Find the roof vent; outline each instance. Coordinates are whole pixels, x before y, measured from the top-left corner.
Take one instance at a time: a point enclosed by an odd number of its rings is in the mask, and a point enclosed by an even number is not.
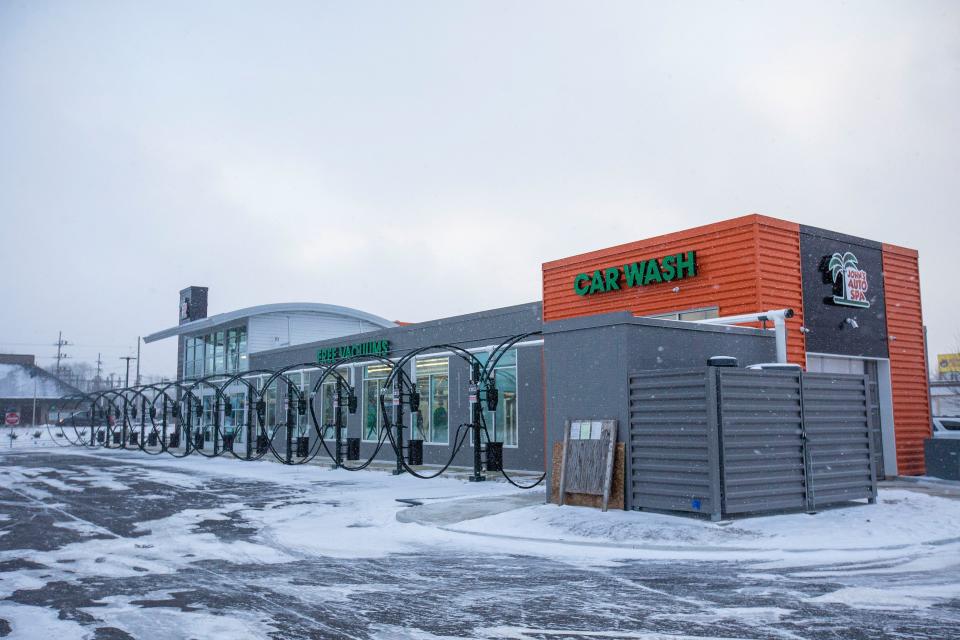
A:
[[[714,367],[738,367],[738,363],[737,358],[730,356],[712,356],[707,361],[707,365]]]

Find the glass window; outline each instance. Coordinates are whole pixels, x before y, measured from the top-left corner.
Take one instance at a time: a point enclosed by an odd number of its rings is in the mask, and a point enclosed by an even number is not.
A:
[[[219,331],[215,333],[215,353],[213,373],[221,373],[225,371],[225,331]]]
[[[411,437],[421,439],[426,442],[448,444],[448,423],[449,401],[448,385],[449,381],[449,358],[423,358],[416,361],[414,371],[417,389],[420,395],[420,411]]]
[[[203,337],[205,357],[205,362],[204,375],[206,375],[214,373],[214,359],[213,336],[211,333]]]
[[[294,431],[295,437],[308,435],[309,413],[309,408],[303,416],[299,412],[299,398],[302,396],[305,400],[309,401],[309,392],[307,388],[307,377],[301,372],[295,372],[287,375],[295,384],[300,393],[293,392],[291,396],[291,403],[288,410],[291,414],[288,418],[288,422],[296,427]]]
[[[338,379],[334,374],[330,374],[321,387],[321,401],[320,422],[324,429],[324,438],[335,438],[334,425],[335,420],[334,403],[334,397],[336,393],[336,387]],[[345,385],[341,392],[342,421],[346,426],[347,398],[349,391]],[[345,384],[349,384],[350,380],[350,372],[349,368],[338,369],[338,371],[343,378]]]
[[[193,375],[196,377],[201,377],[204,373],[204,342],[203,338],[193,338],[194,350]]]
[[[194,340],[193,338],[186,338],[184,342],[184,352],[183,375],[186,378],[191,378],[194,374],[194,355],[195,351]]]
[[[203,415],[203,426],[204,440],[208,442],[211,440],[213,429],[213,413],[214,399],[212,395],[206,395],[202,397]]]
[[[515,348],[506,353],[499,359],[493,372],[495,384],[499,392],[499,400],[496,412],[484,411],[484,416],[490,437],[496,442],[501,442],[506,446],[518,446],[517,383],[517,353]],[[482,353],[476,355],[481,362],[485,364],[490,354]]]
[[[381,436],[384,423],[384,419],[381,408],[379,398],[385,379],[390,371],[390,367],[380,364],[364,367],[363,394],[363,440],[377,442]]]
[[[247,327],[243,326],[238,329],[238,366],[237,371],[248,371],[247,342]]]
[[[277,383],[275,380],[266,391],[263,398],[265,402],[265,416],[264,425],[270,437],[275,433],[277,426]],[[258,380],[258,387],[261,387],[266,381],[265,377]]]
[[[709,308],[696,309],[646,316],[651,318],[690,321],[694,321],[720,317],[718,307],[711,307]]]
[[[227,333],[226,372],[234,372],[238,370],[238,329],[229,329]]]

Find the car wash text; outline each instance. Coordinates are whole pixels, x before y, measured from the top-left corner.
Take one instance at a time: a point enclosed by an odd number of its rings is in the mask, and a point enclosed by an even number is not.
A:
[[[667,282],[697,276],[696,253],[691,251],[635,262],[621,266],[614,266],[595,270],[591,273],[580,273],[574,277],[573,288],[577,295],[583,296],[627,288]]]

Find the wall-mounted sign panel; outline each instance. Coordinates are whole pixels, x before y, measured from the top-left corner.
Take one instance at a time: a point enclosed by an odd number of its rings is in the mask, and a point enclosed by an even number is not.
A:
[[[804,339],[806,352],[884,358],[888,356],[887,329],[884,287],[882,250],[879,243],[811,227],[801,226],[800,241],[802,274]]]
[[[696,251],[690,251],[631,263],[620,266],[613,266],[577,274],[573,281],[573,289],[577,295],[582,296],[623,289],[667,282],[697,276]]]
[[[317,351],[317,363],[331,363],[344,358],[359,356],[377,356],[384,357],[388,355],[390,348],[390,342],[387,340],[380,340],[326,348],[322,348]]]

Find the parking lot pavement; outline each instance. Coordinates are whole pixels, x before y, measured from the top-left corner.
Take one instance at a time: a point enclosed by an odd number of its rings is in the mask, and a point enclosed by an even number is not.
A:
[[[427,501],[524,501],[508,487],[475,487],[451,479],[425,483],[380,473],[352,474],[319,469],[292,469],[266,463],[162,460],[132,453],[55,451],[0,454],[0,636],[23,638],[451,638],[950,638],[960,626],[960,591],[955,581],[960,555],[956,541],[922,545],[865,560],[841,554],[792,564],[788,558],[634,552],[618,557],[609,550],[552,551],[547,546],[453,532],[423,524],[397,522],[398,497],[418,496]]]

